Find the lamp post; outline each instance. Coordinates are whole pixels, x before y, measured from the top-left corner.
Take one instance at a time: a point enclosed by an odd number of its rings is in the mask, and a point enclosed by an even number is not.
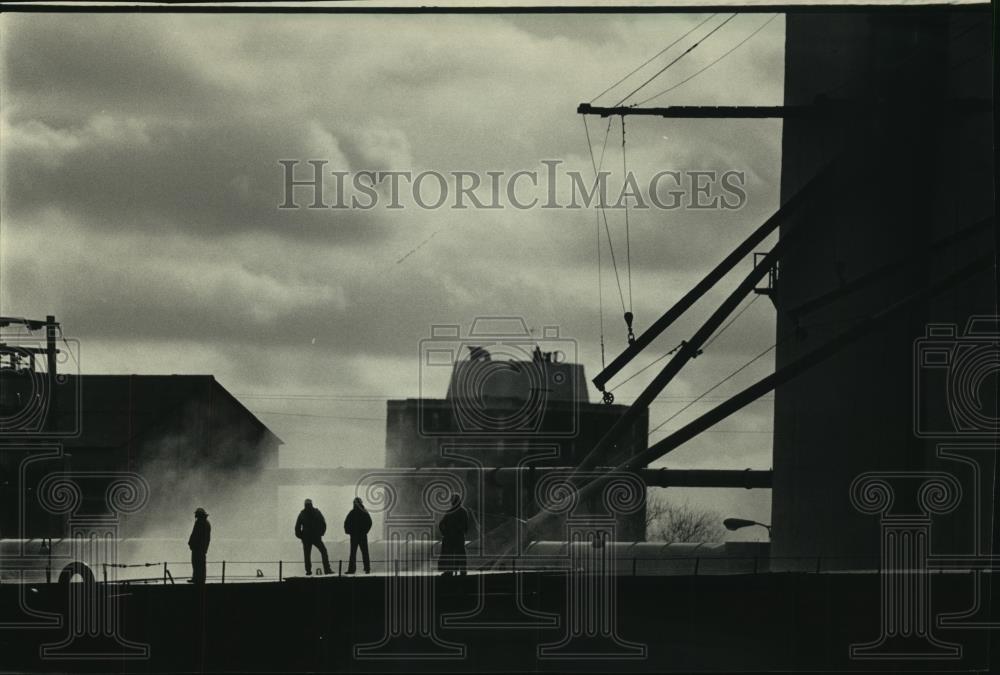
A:
[[[769,538],[771,537],[771,525],[752,520],[737,518],[727,518],[722,521],[727,530],[733,531],[750,526],[760,526],[766,528]]]

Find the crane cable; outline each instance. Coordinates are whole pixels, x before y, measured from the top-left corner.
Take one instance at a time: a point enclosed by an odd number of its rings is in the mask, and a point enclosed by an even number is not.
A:
[[[606,213],[603,196],[599,201],[605,229],[608,241],[611,258],[623,311],[627,311],[625,307],[624,294],[618,269]],[[611,125],[613,118],[609,118],[608,126],[606,130],[604,145],[604,149],[602,149],[601,162],[599,166],[594,155],[589,130],[589,126],[586,120],[586,116],[582,116],[586,134],[587,144],[595,177],[595,187],[600,184],[600,172],[604,159],[604,150],[606,147]]]
[[[600,347],[602,370],[606,368],[604,330],[603,291],[602,273],[600,226],[600,214],[595,211],[595,224],[597,264],[599,311],[600,341]]]
[[[779,14],[774,14],[734,46],[717,58],[708,64],[682,80],[651,96],[635,104],[637,106],[642,106],[663,95],[678,88],[720,62],[747,42],[774,20]]]
[[[716,340],[736,321],[762,296],[759,294],[755,294],[753,298],[746,304],[725,324],[715,333],[709,337],[703,345],[702,349],[706,349]]]
[[[777,347],[781,340],[771,345],[729,374],[704,391],[702,394],[690,401],[684,406],[658,424],[648,432],[647,438],[691,407],[710,393],[765,356]]]
[[[625,220],[626,248],[626,260],[628,295],[628,309],[624,314],[624,318],[627,328],[627,340],[629,345],[635,344],[635,334],[633,328],[633,303],[630,246],[630,226],[628,200],[624,199],[625,208],[624,212]],[[621,115],[623,180],[622,197],[628,185],[628,171],[627,166],[626,143],[625,116]]]
[[[624,309],[624,297],[623,299],[623,314],[627,329],[627,340],[629,345],[634,344],[636,338],[633,326],[634,319],[631,266],[630,243],[630,225],[628,199],[624,200],[625,231],[626,237],[626,267],[628,290],[628,309]],[[733,13],[664,67],[619,101],[619,105],[644,87],[650,82],[668,69],[734,18],[737,14]],[[628,185],[625,115],[621,114],[621,121],[623,178],[622,197]],[[750,35],[748,39],[770,22],[770,19]],[[584,124],[587,129],[589,145],[589,128],[584,117]],[[697,25],[691,32],[704,23]],[[610,119],[608,129],[610,131]]]
[[[698,402],[704,399],[709,394],[778,347],[784,344],[802,330],[803,326],[796,326],[777,339],[774,343],[711,386],[695,398],[691,400],[680,409],[658,424],[648,432],[647,438]],[[758,295],[749,303],[727,324],[713,337],[718,337],[760,296]],[[845,322],[841,319],[834,319],[830,321],[811,323],[809,327],[831,324],[840,324]],[[867,317],[855,317],[847,320],[856,323]]]
[[[600,234],[601,214],[595,212],[596,243],[598,282],[599,316],[599,337],[602,368],[606,366],[604,327],[603,294],[602,260]],[[602,147],[601,161],[599,167],[594,157],[592,143],[585,115],[583,119],[588,147],[595,174],[595,189],[599,182],[599,170],[603,165],[607,143],[610,132],[611,119],[606,130],[604,143]],[[622,292],[608,226],[602,198],[601,203],[601,211],[604,215],[604,221],[620,296],[622,296]],[[622,303],[624,308],[624,301],[622,297]]]
[[[707,340],[700,351],[705,350],[717,339],[755,303],[761,296],[756,294],[751,300],[742,307],[732,318]],[[620,382],[608,391],[614,392],[615,391],[657,363],[677,352],[687,342],[683,340],[671,349]]]
[[[615,107],[622,105],[625,101],[651,82],[675,64],[701,44],[705,40],[719,30],[736,16],[735,12],[714,28],[674,59],[616,103]]]
[[[713,18],[717,16],[717,13],[713,13],[665,47],[641,64],[598,94],[590,99],[591,103],[621,84],[630,77],[657,58],[665,53],[688,36]]]

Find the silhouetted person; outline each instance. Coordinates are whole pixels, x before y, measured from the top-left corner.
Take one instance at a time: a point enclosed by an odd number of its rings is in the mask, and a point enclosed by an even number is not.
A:
[[[364,507],[361,498],[355,497],[353,504],[353,508],[348,514],[344,522],[344,531],[350,538],[350,553],[347,574],[354,574],[356,570],[356,553],[360,547],[365,574],[370,573],[370,562],[367,535],[373,525],[370,515]]]
[[[303,547],[306,575],[312,575],[311,560],[311,550],[314,545],[321,553],[324,573],[332,574],[327,550],[321,539],[326,531],[326,522],[321,512],[313,506],[311,499],[305,499],[304,508],[298,516],[295,526],[295,534],[297,538],[301,539]]]
[[[465,575],[467,566],[465,545],[466,535],[469,528],[469,515],[466,509],[461,506],[461,497],[456,494],[451,497],[451,507],[438,524],[442,539],[439,567],[444,576],[450,576],[454,573]]]
[[[204,584],[206,580],[206,571],[207,551],[210,545],[211,533],[211,526],[208,520],[208,515],[204,508],[199,507],[194,512],[195,520],[193,528],[188,540],[188,544],[191,551],[192,575],[192,582],[196,584]]]

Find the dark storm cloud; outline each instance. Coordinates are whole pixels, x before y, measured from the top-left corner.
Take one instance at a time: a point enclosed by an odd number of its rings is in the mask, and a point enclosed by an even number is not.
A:
[[[187,53],[171,41],[171,31],[148,30],[126,16],[110,16],[101,18],[49,17],[42,23],[31,17],[8,17],[5,35],[5,87],[8,98],[5,107],[13,118],[40,119],[49,123],[69,122],[103,110],[114,110],[128,115],[156,110],[161,115],[182,113],[191,116],[208,111],[202,104],[213,100],[223,93],[202,75],[200,65]]]
[[[184,124],[161,123],[97,116],[77,128],[56,130],[39,123],[26,123],[13,128],[5,160],[9,168],[6,187],[11,196],[7,213],[12,219],[48,208],[59,208],[97,230],[153,230],[186,231],[209,237],[259,230],[282,234],[290,238],[305,237],[332,243],[370,244],[384,237],[383,223],[361,211],[307,209],[281,210],[276,207],[283,202],[284,171],[277,161],[285,157],[308,157],[317,150],[315,143],[316,128],[308,121],[283,121],[249,116]],[[306,205],[312,201],[308,193],[299,199]]]

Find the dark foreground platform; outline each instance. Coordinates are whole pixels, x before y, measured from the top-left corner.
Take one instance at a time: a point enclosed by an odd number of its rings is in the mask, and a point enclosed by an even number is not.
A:
[[[565,573],[505,573],[445,579],[377,577],[294,579],[279,583],[193,585],[0,586],[0,671],[172,672],[177,671],[331,671],[343,672],[536,671],[852,671],[997,672],[998,630],[935,625],[943,613],[966,611],[974,605],[972,574],[933,574],[928,607],[932,625],[903,624],[916,605],[886,615],[887,625],[903,633],[877,645],[884,631],[879,578],[876,574],[784,574],[640,577],[581,577],[569,595]],[[988,620],[991,605],[987,578],[978,615],[956,619],[961,623]],[[117,639],[87,630],[120,625]],[[875,646],[850,655],[850,646],[873,642]],[[68,604],[91,614],[67,612]]]

